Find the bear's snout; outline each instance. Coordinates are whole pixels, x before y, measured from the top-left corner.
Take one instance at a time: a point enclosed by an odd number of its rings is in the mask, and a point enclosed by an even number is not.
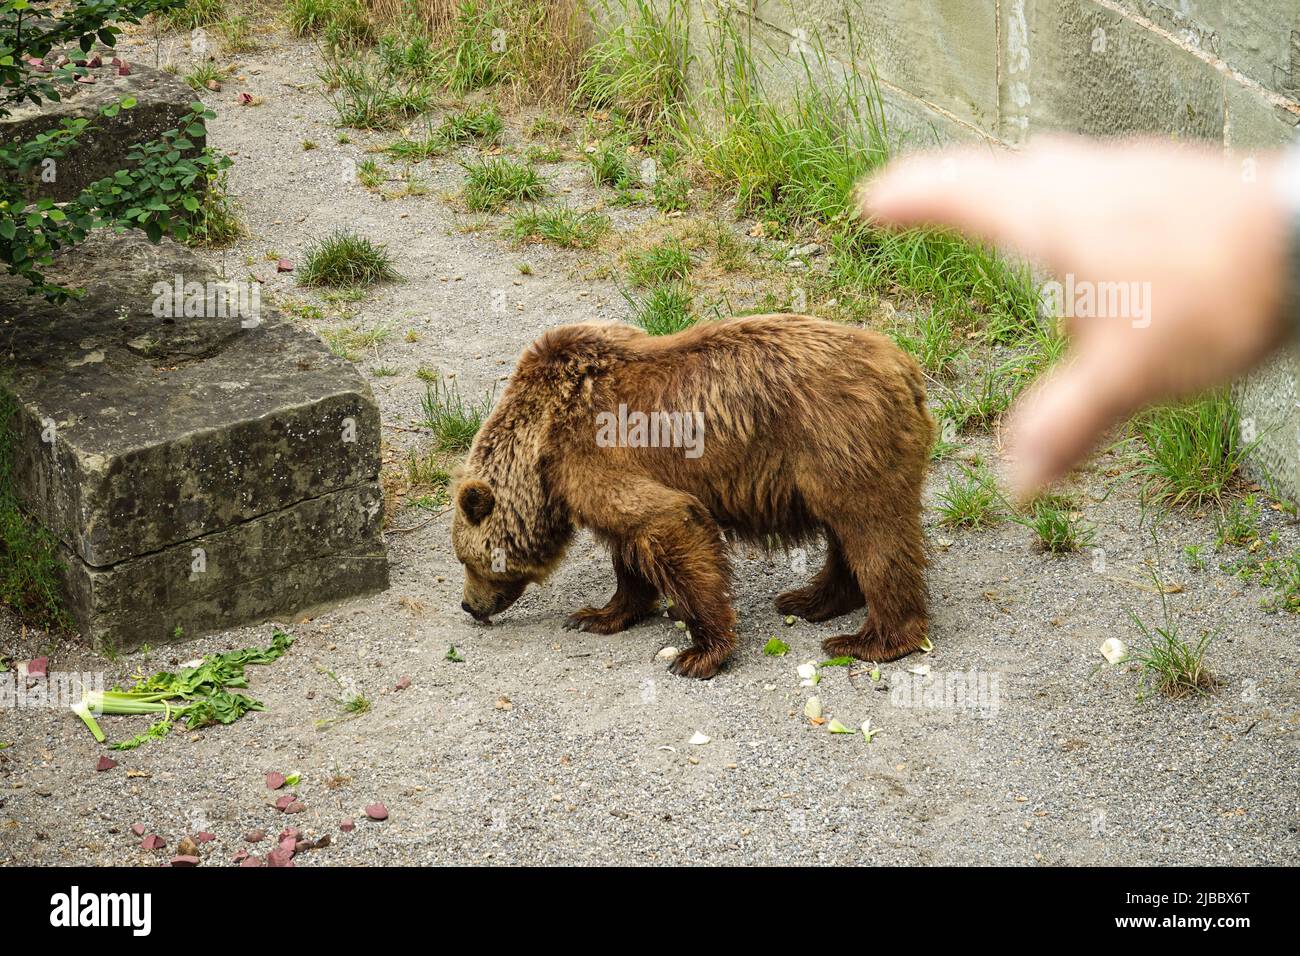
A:
[[[477,622],[484,624],[491,624],[490,615],[493,612],[480,612],[470,605],[468,601],[462,601],[461,607],[463,611],[471,615]]]

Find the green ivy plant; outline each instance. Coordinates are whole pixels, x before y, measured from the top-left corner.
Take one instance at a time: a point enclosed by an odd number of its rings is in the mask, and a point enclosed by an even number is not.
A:
[[[73,201],[57,203],[48,198],[30,199],[31,184],[47,160],[60,161],[94,123],[86,118],[64,119],[59,127],[27,139],[0,144],[0,258],[9,273],[26,278],[31,292],[59,302],[74,293],[46,279],[44,272],[56,251],[83,241],[92,229],[106,227],[142,229],[155,243],[168,234],[182,241],[189,235],[205,189],[231,161],[197,144],[214,114],[196,101],[177,129],[164,132],[157,141],[134,144],[127,156],[129,166],[88,186]],[[59,5],[48,0],[0,0],[0,119],[24,102],[58,101],[71,82],[90,71],[73,60],[62,66],[43,63],[48,54],[79,50],[88,55],[97,44],[113,49],[120,31],[116,23],[139,23],[144,16],[179,5],[180,0],[73,0]],[[100,110],[101,117],[110,118],[136,105],[133,98],[127,97]]]

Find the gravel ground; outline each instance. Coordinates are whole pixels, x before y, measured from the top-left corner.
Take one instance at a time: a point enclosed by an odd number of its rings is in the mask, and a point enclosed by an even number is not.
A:
[[[976,532],[947,531],[929,508],[934,652],[888,665],[877,683],[864,667],[824,669],[816,691],[800,687],[796,665],[820,657],[819,641],[858,622],[784,625],[771,600],[818,568],[819,555],[736,556],[741,648],[712,682],[673,678],[655,654],[683,636],[661,617],[613,638],[561,631],[563,615],[612,591],[609,562],[584,536],[547,586],[533,589],[489,629],[460,613],[460,573],[448,540],[449,520],[406,507],[391,515],[392,589],[304,621],[281,622],[298,640],[280,662],[250,669],[252,692],[267,708],[230,726],[173,736],[116,757],[120,766],[97,774],[102,749],[66,710],[0,710],[0,855],[0,863],[159,865],[186,833],[211,831],[204,862],[223,865],[242,848],[246,831],[296,826],[309,836],[332,834],[332,846],[299,855],[298,865],[480,863],[1287,864],[1300,862],[1300,617],[1261,611],[1262,590],[1217,570],[1209,515],[1174,515],[1159,528],[1157,546],[1142,525],[1134,485],[1116,479],[1117,462],[1102,456],[1078,482],[1103,555],[1044,556],[1015,523]],[[398,371],[373,380],[393,464],[419,443],[420,366],[439,369],[471,394],[498,387],[517,353],[547,326],[623,315],[624,305],[600,258],[537,246],[517,250],[446,202],[462,178],[453,156],[423,168],[430,194],[384,202],[343,176],[384,136],[359,134],[342,146],[316,85],[311,47],[278,39],[237,61],[239,78],[207,98],[218,113],[210,141],[236,158],[231,187],[243,205],[252,237],[211,259],[240,276],[251,258],[270,291],[310,300],[264,258],[269,250],[298,261],[309,240],[342,225],[389,243],[405,281],[379,288],[345,324],[394,332],[358,365]],[[1131,666],[1105,667],[1097,648],[1110,635],[1133,640],[1129,611],[1158,624],[1161,602],[1147,582],[1152,561],[1180,588],[1167,601],[1186,633],[1216,632],[1207,660],[1222,684],[1212,697],[1139,700],[1139,676]],[[3,617],[0,650],[18,661],[49,653],[51,670],[102,671],[110,685],[214,651],[268,643],[272,625],[243,628],[108,661]],[[301,774],[302,814],[282,815],[262,778],[269,770]],[[850,728],[870,717],[877,737],[834,735],[802,716],[810,693]],[[599,199],[570,162],[546,170],[562,199],[585,208]],[[374,702],[370,712],[317,730],[316,722],[343,714],[330,672]],[[652,225],[653,212],[610,209],[622,237]],[[1264,523],[1289,548],[1300,546],[1300,527],[1269,509]],[[945,678],[973,691],[975,707],[935,698]],[[137,823],[167,839],[167,850],[145,851],[129,827]],[[1206,545],[1211,567],[1194,572],[1181,557],[1185,544]],[[107,718],[110,737],[139,732],[140,719]],[[971,440],[961,455],[992,455],[994,438]],[[791,645],[785,658],[760,653],[773,634]],[[366,822],[363,806],[385,802],[389,820]],[[942,464],[929,482],[930,503],[954,466]],[[233,104],[240,89],[263,98],[251,108]],[[513,117],[507,145],[520,143],[521,112]],[[356,818],[355,832],[339,833],[341,819]],[[453,644],[464,662],[444,659]]]

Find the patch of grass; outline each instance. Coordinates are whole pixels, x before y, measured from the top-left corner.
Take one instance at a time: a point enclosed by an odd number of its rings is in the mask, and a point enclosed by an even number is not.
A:
[[[691,265],[690,254],[680,241],[674,238],[663,241],[642,251],[629,253],[626,257],[627,274],[630,281],[636,286],[649,287],[672,281],[685,281]]]
[[[358,182],[366,189],[372,191],[376,190],[387,181],[387,174],[375,160],[367,158],[356,165],[356,173]]]
[[[593,151],[584,153],[583,158],[590,170],[593,182],[597,186],[607,186],[617,189],[627,189],[633,186],[637,180],[636,172],[623,144],[619,142],[605,143]]]
[[[479,104],[445,116],[439,128],[448,143],[460,143],[472,141],[495,142],[504,130],[504,122],[500,113],[496,106],[489,104]]]
[[[641,299],[634,298],[627,290],[623,294],[631,309],[630,320],[649,334],[657,336],[674,334],[692,326],[696,321],[692,311],[693,301],[689,291],[683,284],[670,282],[655,286]]]
[[[1130,620],[1147,646],[1131,650],[1131,658],[1139,667],[1143,688],[1138,697],[1144,698],[1152,692],[1159,692],[1177,700],[1194,694],[1199,695],[1207,694],[1219,683],[1205,666],[1204,655],[1214,637],[1206,631],[1194,644],[1190,644],[1180,636],[1178,625],[1169,617],[1167,607],[1164,625],[1149,627],[1137,615],[1130,612]]]
[[[1243,547],[1253,544],[1260,539],[1260,522],[1262,515],[1262,508],[1255,494],[1250,494],[1241,499],[1233,501],[1228,508],[1215,516],[1216,528],[1216,549],[1221,550],[1226,546]]]
[[[215,65],[212,61],[203,61],[184,77],[185,82],[195,91],[207,89],[209,82],[215,81],[219,83],[226,72]]]
[[[701,111],[682,127],[681,137],[698,164],[733,193],[740,209],[775,223],[778,231],[810,227],[822,233],[828,245],[829,278],[835,289],[851,292],[903,289],[933,298],[937,304],[967,316],[974,308],[1000,341],[1035,322],[1040,298],[1030,270],[950,234],[928,230],[893,232],[862,224],[853,213],[856,183],[885,164],[897,148],[898,138],[888,127],[880,90],[870,69],[843,69],[828,57],[819,40],[803,55],[792,96],[768,96],[758,78],[762,70],[743,19],[724,11],[709,34],[709,59],[716,69]],[[844,41],[853,52],[857,45],[851,21]],[[839,84],[825,82],[826,75],[843,76]]]
[[[463,195],[466,206],[472,211],[497,211],[513,201],[539,201],[545,194],[545,183],[536,171],[530,167],[502,159],[493,159],[461,164],[467,175]]]
[[[535,165],[547,165],[562,162],[565,154],[560,149],[550,146],[535,144],[529,146],[525,153],[526,158],[529,163]]]
[[[395,157],[412,163],[422,161],[445,152],[454,145],[475,140],[494,142],[503,131],[504,123],[497,108],[489,105],[472,107],[446,116],[438,126],[427,124],[423,135],[416,138],[403,138],[386,147],[385,151]]]
[[[933,307],[922,312],[915,321],[909,324],[900,323],[892,330],[891,335],[899,346],[912,355],[923,368],[938,375],[945,373],[956,360],[965,352],[956,328],[952,310],[939,307]]]
[[[605,22],[617,24],[587,51],[581,76],[574,94],[575,101],[593,108],[615,110],[637,127],[652,131],[666,127],[678,107],[685,103],[687,95],[687,72],[693,59],[689,47],[690,18],[687,0],[671,0],[657,4],[649,0],[623,0],[616,14],[606,8]]]
[[[949,476],[946,488],[939,495],[940,524],[951,527],[979,529],[991,526],[1001,521],[1004,516],[1002,495],[997,490],[993,476],[983,472],[963,468],[961,476]]]
[[[357,350],[369,350],[377,352],[378,346],[388,339],[392,331],[382,326],[363,331],[353,326],[323,330],[321,334],[328,348],[336,355],[349,361],[355,361],[358,357]]]
[[[690,202],[689,195],[692,185],[690,180],[683,176],[672,174],[658,176],[654,182],[652,192],[654,206],[662,212],[683,212],[689,209]]]
[[[460,95],[494,84],[503,78],[501,50],[493,48],[495,38],[509,35],[496,32],[505,30],[504,18],[500,5],[489,0],[464,0],[459,7],[444,64],[444,83],[449,90]]]
[[[939,411],[939,419],[951,422],[959,433],[979,428],[986,429],[995,424],[1003,413],[1009,408],[1015,394],[1002,369],[990,366],[982,372],[976,381],[954,389],[949,396],[942,401]]]
[[[235,54],[250,52],[256,48],[256,40],[252,28],[252,22],[248,16],[241,14],[234,14],[215,24],[215,28],[222,39],[222,45],[227,53]]]
[[[337,288],[353,288],[369,286],[377,282],[398,279],[399,275],[394,268],[392,258],[383,243],[376,243],[347,229],[340,229],[313,243],[307,248],[297,275],[300,284],[310,286],[323,286]]]
[[[1057,495],[1045,495],[1038,498],[1031,504],[1027,516],[1015,519],[1036,533],[1039,546],[1044,551],[1057,554],[1074,552],[1090,545],[1095,537],[1095,529],[1082,521],[1072,501]]]
[[[226,0],[184,0],[184,2],[158,14],[162,21],[169,29],[186,31],[218,22],[225,16]]]
[[[1276,590],[1277,594],[1261,602],[1261,606],[1268,612],[1286,611],[1300,614],[1300,550],[1291,555],[1248,560],[1239,562],[1231,569],[1236,576],[1244,580],[1252,580],[1264,587]]]
[[[570,131],[570,127],[561,120],[549,115],[543,115],[535,118],[528,126],[525,132],[529,138],[538,139],[558,140]]]
[[[567,206],[537,206],[521,211],[511,218],[510,232],[517,241],[543,241],[570,248],[590,248],[611,229],[609,217],[593,212],[579,212]],[[531,266],[520,269],[521,274],[531,274]]]
[[[436,379],[427,389],[422,404],[425,417],[422,423],[433,432],[435,450],[446,452],[462,452],[468,450],[491,409],[493,396],[486,395],[477,400],[467,400],[461,394],[455,382],[446,383]]]
[[[199,201],[198,208],[190,214],[190,231],[186,238],[186,244],[196,247],[217,248],[229,245],[246,234],[247,230],[240,215],[238,203],[230,193],[227,172],[222,170],[211,177],[207,188]]]
[[[326,48],[318,75],[325,87],[325,96],[335,110],[339,126],[376,130],[394,128],[409,118],[426,112],[432,108],[434,100],[432,82],[422,78],[394,74],[374,53],[338,48]]]
[[[1220,500],[1232,485],[1251,447],[1240,439],[1239,414],[1226,388],[1189,403],[1155,407],[1141,414],[1131,422],[1131,428],[1135,441],[1129,445],[1134,467],[1131,473],[1142,478],[1144,496],[1152,502],[1170,507],[1199,506],[1205,502]]]
[[[0,385],[0,602],[9,607],[24,622],[47,629],[71,627],[70,618],[65,608],[62,581],[65,565],[59,557],[57,539],[22,512],[14,493],[15,428],[18,406],[11,394]]]
[[[356,47],[372,42],[375,37],[375,31],[366,3],[362,0],[287,0],[284,9],[285,22],[290,32],[299,37],[313,36],[320,37],[330,46],[346,45]]]
[[[447,502],[451,475],[439,453],[423,454],[411,450],[408,455],[407,468],[407,477],[411,486],[416,489],[424,490],[433,503],[440,506]]]

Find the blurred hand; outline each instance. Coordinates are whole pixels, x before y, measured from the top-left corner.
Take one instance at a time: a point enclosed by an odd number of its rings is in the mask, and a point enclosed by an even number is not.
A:
[[[1014,408],[1007,431],[1013,493],[1025,501],[1086,457],[1110,427],[1150,403],[1190,395],[1249,371],[1281,343],[1286,325],[1281,312],[1287,282],[1288,216],[1275,179],[1281,162],[1275,153],[1255,160],[1224,157],[1221,152],[1154,141],[1103,144],[1081,139],[1056,139],[1035,145],[1020,153],[994,154],[985,148],[960,148],[903,158],[861,186],[859,213],[882,224],[947,226],[988,242],[1018,250],[1065,282],[1138,284],[1150,292],[1146,325],[1140,318],[1066,315],[1066,331],[1073,341],[1066,360],[1031,389]]]

